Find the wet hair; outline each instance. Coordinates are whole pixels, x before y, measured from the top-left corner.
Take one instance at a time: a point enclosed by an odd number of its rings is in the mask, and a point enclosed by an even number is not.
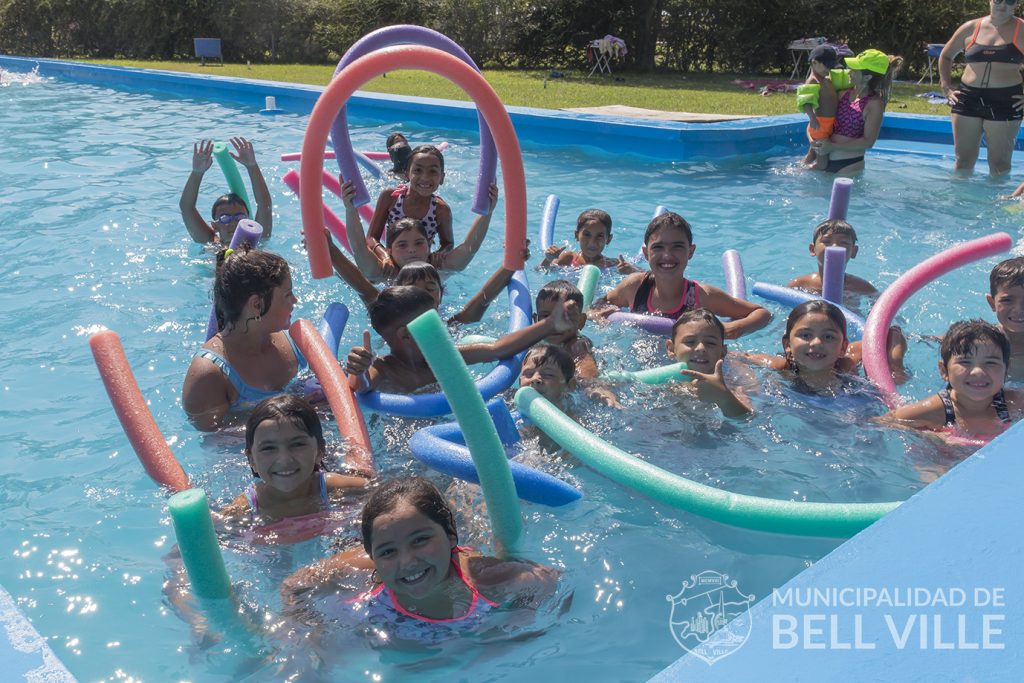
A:
[[[538,357],[538,364],[543,365],[550,361],[554,363],[562,373],[567,383],[572,381],[575,375],[575,364],[570,354],[562,347],[558,345],[543,342],[534,346],[528,350],[524,357],[524,363],[527,357]]]
[[[583,305],[583,295],[576,285],[564,279],[559,279],[547,283],[541,287],[537,294],[535,302],[537,306],[543,301],[562,298],[567,301],[572,301],[576,303],[582,311]]]
[[[577,220],[575,231],[576,236],[582,230],[586,223],[593,221],[598,222],[605,226],[608,235],[610,236],[612,232],[612,217],[606,212],[599,209],[587,209],[580,214]]]
[[[889,67],[884,75],[869,71],[863,71],[864,74],[868,76],[867,86],[871,92],[882,98],[883,108],[888,104],[891,97],[892,85],[895,75],[901,68],[904,60],[901,56],[889,55]]]
[[[227,204],[238,204],[245,208],[247,214],[249,214],[249,210],[248,206],[241,196],[234,193],[229,193],[218,197],[214,202],[211,211],[211,218],[215,219],[217,218],[218,208]]]
[[[847,337],[847,322],[844,314],[837,306],[823,299],[817,299],[804,302],[793,308],[787,319],[784,338],[788,339],[798,320],[806,315],[814,313],[824,313],[837,327],[841,331],[844,341]]]
[[[940,357],[945,367],[952,357],[968,355],[980,342],[989,341],[996,345],[1001,351],[1004,363],[1008,366],[1010,361],[1011,351],[1009,340],[1000,328],[988,322],[978,319],[955,322],[944,335],[940,348]]]
[[[852,225],[846,221],[841,219],[829,219],[821,223],[816,227],[812,236],[812,243],[816,243],[820,239],[825,237],[834,235],[851,237],[853,244],[856,244],[857,238],[856,232]]]
[[[724,326],[720,319],[712,312],[704,308],[697,308],[682,313],[675,321],[672,327],[670,339],[674,340],[677,332],[678,328],[685,324],[698,321],[704,322],[716,329],[724,342],[726,334]]]
[[[313,406],[303,398],[289,394],[279,394],[265,399],[256,405],[246,422],[245,437],[245,453],[251,455],[257,428],[263,422],[267,420],[286,421],[302,428],[307,434],[315,439],[321,455],[326,451],[326,444],[320,420]],[[253,475],[258,478],[258,474],[253,467]],[[320,469],[322,464],[318,463],[315,471]]]
[[[374,330],[383,335],[385,331],[404,326],[423,313],[434,308],[435,303],[433,297],[423,289],[412,286],[392,286],[382,290],[375,301],[368,305],[370,323]]]
[[[388,481],[376,489],[364,506],[361,518],[361,528],[364,550],[372,557],[372,534],[374,521],[382,515],[392,512],[403,502],[409,504],[426,517],[442,527],[446,534],[457,541],[458,537],[453,514],[450,507],[436,487],[429,481],[421,477],[404,477]]]
[[[666,228],[673,227],[682,230],[691,244],[693,243],[692,229],[689,223],[681,216],[673,212],[665,212],[655,217],[649,224],[646,229],[644,237],[644,244],[647,245],[654,234]]]
[[[433,280],[437,283],[443,297],[445,290],[439,273],[433,264],[421,261],[416,261],[403,265],[395,279],[395,286],[415,286],[415,283],[421,280]]]
[[[990,293],[994,297],[999,289],[1024,286],[1024,257],[1015,257],[1001,262],[994,267],[990,274]]]
[[[440,161],[440,169],[442,173],[445,171],[445,166],[444,157],[441,151],[436,146],[428,144],[423,144],[413,148],[409,157],[409,161],[411,162],[412,158],[419,154],[427,154],[436,158]]]
[[[215,280],[213,290],[214,307],[219,330],[224,330],[240,317],[249,298],[253,295],[259,296],[261,301],[260,315],[269,310],[275,288],[281,285],[290,274],[288,263],[280,256],[264,250],[251,249],[246,243],[227,254],[229,249],[221,249],[217,256]]]
[[[391,172],[397,175],[406,174],[409,161],[412,155],[412,151],[408,142],[404,135],[398,132],[393,132],[388,137],[386,141],[386,145],[388,153],[393,165]]]
[[[386,244],[388,248],[405,232],[414,230],[418,232],[425,238],[430,241],[425,225],[421,220],[406,216],[395,222],[387,228],[385,238]]]

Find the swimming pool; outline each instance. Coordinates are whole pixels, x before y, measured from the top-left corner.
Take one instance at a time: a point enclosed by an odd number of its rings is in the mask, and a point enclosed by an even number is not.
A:
[[[10,254],[3,267],[4,325],[3,360],[4,432],[11,454],[2,464],[0,548],[7,558],[0,579],[68,667],[83,680],[230,680],[239,677],[238,661],[192,642],[188,627],[161,602],[166,553],[173,542],[161,493],[147,480],[113,419],[85,344],[86,334],[101,325],[118,331],[156,418],[184,466],[222,503],[242,488],[246,472],[237,438],[200,436],[183,418],[178,401],[183,372],[205,326],[211,272],[209,255],[188,241],[177,214],[177,198],[189,169],[191,140],[245,132],[253,141],[275,198],[275,237],[269,246],[292,262],[301,317],[316,317],[328,301],[343,300],[355,313],[346,343],[366,321],[357,300],[337,282],[311,282],[298,239],[298,203],[283,191],[278,153],[299,149],[305,121],[301,116],[262,117],[230,105],[32,78],[0,89],[6,122],[3,179],[9,193],[2,207]],[[526,544],[533,558],[563,567],[575,601],[562,618],[542,617],[546,633],[514,644],[466,647],[433,655],[426,670],[352,642],[336,664],[357,677],[394,679],[431,672],[473,680],[564,674],[638,680],[661,669],[682,652],[667,633],[669,595],[690,575],[709,568],[733,576],[745,592],[761,597],[834,547],[836,540],[784,538],[727,528],[657,505],[576,467],[572,472],[589,496],[566,511],[527,507]],[[594,204],[610,211],[617,222],[611,252],[633,253],[654,205],[665,204],[693,222],[698,250],[688,275],[720,285],[722,249],[740,249],[749,277],[779,283],[814,267],[805,250],[811,230],[826,212],[830,179],[796,172],[784,156],[673,164],[528,145],[524,150],[533,227],[549,191],[563,198],[556,239],[568,238],[575,213]],[[831,501],[903,499],[922,486],[912,464],[934,461],[932,448],[916,437],[861,426],[858,406],[839,411],[806,403],[780,386],[760,399],[762,410],[749,426],[734,427],[672,403],[664,392],[640,391],[627,398],[628,414],[584,409],[585,419],[606,422],[597,430],[619,445],[698,480],[760,495]],[[862,250],[850,269],[881,287],[922,257],[959,241],[1005,229],[1019,238],[1018,220],[990,199],[1013,188],[1011,182],[953,178],[944,159],[875,154],[854,190],[849,219],[859,230]],[[956,317],[988,313],[983,300],[990,261],[956,272],[911,301],[902,313],[910,331],[938,334]],[[256,615],[276,612],[276,585],[287,572],[324,552],[317,543],[251,554],[236,542],[227,552],[230,572]],[[456,233],[465,231],[475,171],[475,133],[414,127],[410,140],[451,141],[444,195],[454,207]],[[588,327],[608,366],[632,368],[660,357],[656,347],[628,329]],[[412,428],[404,420],[369,418],[384,472],[416,471],[403,448]],[[934,346],[913,340],[907,363],[917,371],[905,393],[920,397],[938,388]],[[456,302],[500,261],[501,238],[490,234],[472,271],[450,279],[448,302]],[[355,120],[356,147],[380,149],[386,133],[403,121]],[[736,347],[776,352],[781,320]],[[201,210],[220,192],[215,172],[203,187]],[[468,522],[470,543],[486,543],[480,524]],[[504,327],[499,306],[483,327],[492,332]],[[285,646],[282,657],[299,667],[303,653]],[[276,669],[266,663],[249,674],[268,678]],[[545,278],[530,272],[534,292]]]

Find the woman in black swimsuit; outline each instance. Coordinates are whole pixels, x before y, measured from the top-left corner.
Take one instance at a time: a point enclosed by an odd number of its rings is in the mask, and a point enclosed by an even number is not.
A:
[[[981,136],[985,134],[990,174],[999,175],[1009,172],[1014,147],[1024,110],[1024,87],[1020,69],[1024,59],[1024,37],[1021,30],[1024,21],[1013,15],[1017,0],[990,0],[990,15],[969,21],[958,29],[943,49],[939,59],[940,83],[951,105],[957,170],[972,171],[978,158]],[[966,64],[959,89],[953,89],[951,75],[953,58],[963,50]]]

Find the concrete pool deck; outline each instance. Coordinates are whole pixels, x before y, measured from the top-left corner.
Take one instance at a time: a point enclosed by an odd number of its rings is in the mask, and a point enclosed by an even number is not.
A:
[[[1023,584],[1017,569],[1023,553],[1013,511],[1021,508],[1015,497],[1024,482],[1024,425],[1020,424],[896,510],[825,557],[780,589],[846,588],[1004,588],[1003,621],[989,624],[1000,629],[1004,650],[969,649],[969,645],[980,642],[979,628],[985,608],[921,608],[932,626],[935,614],[945,623],[936,648],[933,633],[926,638],[929,648],[916,648],[920,631],[915,621],[906,631],[907,615],[896,614],[896,636],[908,635],[904,648],[897,649],[881,608],[861,608],[863,644],[875,643],[875,649],[845,649],[841,646],[854,643],[854,610],[773,606],[769,595],[751,610],[752,632],[743,646],[711,667],[692,656],[682,658],[653,680],[668,681],[690,678],[713,680],[950,680],[1007,681],[1024,679],[1024,640],[1016,629],[1024,620]],[[510,107],[513,122],[523,142],[552,147],[591,147],[610,154],[632,154],[663,161],[758,156],[793,152],[802,146],[805,118],[800,114],[709,123],[691,123]],[[23,72],[38,68],[40,74],[100,86],[182,97],[202,98],[216,92],[219,99],[258,111],[269,94],[290,114],[308,115],[322,88],[229,78],[78,64],[66,61],[0,56],[0,68]],[[404,121],[424,126],[475,131],[477,110],[469,103],[364,93],[353,98],[349,111],[354,118]],[[950,121],[945,117],[889,113],[876,152],[952,156]],[[23,638],[25,621],[10,598],[0,587],[0,616],[5,624],[20,624],[0,639],[0,671],[26,676],[53,657],[42,637]],[[782,631],[799,635],[800,646],[772,649],[772,619],[776,616],[796,619],[800,627]],[[947,649],[943,644],[956,640],[960,613],[968,619],[962,648]],[[38,680],[74,680],[61,665],[64,677]],[[837,629],[830,631],[832,615],[837,616]],[[19,649],[28,641],[34,649]]]

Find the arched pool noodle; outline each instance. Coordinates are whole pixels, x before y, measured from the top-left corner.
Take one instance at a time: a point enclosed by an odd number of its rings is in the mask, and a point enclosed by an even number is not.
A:
[[[339,62],[333,77],[335,81],[343,71],[356,61],[376,51],[405,44],[427,47],[450,55],[462,62],[479,74],[479,68],[463,48],[443,34],[421,26],[405,25],[394,25],[371,32],[352,45]],[[493,123],[480,111],[478,117],[480,136],[480,161],[472,211],[480,215],[486,215],[489,210],[488,187],[494,182],[496,175],[496,155],[495,140],[492,134]],[[343,104],[339,109],[331,127],[331,138],[340,170],[345,178],[352,178],[356,185],[355,205],[360,206],[370,201],[366,188],[361,179],[355,172],[355,161],[347,121],[347,107]]]
[[[852,190],[853,182],[853,178],[836,178],[833,183],[828,214],[828,219],[846,220]]]
[[[379,412],[408,417],[433,417],[451,413],[451,405],[443,392],[424,394],[392,394],[373,391],[356,395],[363,407]],[[533,313],[529,287],[525,273],[517,270],[507,286],[510,317],[508,331],[513,332],[531,324]],[[476,387],[484,400],[488,400],[511,385],[517,379],[524,352],[509,359],[502,361],[486,376],[476,383]]]
[[[608,321],[632,326],[640,328],[652,333],[664,336],[669,336],[674,323],[672,319],[654,315],[640,314],[624,311],[619,311],[608,316]]]
[[[542,215],[540,226],[539,237],[540,248],[543,253],[553,244],[553,236],[554,228],[560,204],[560,198],[554,194],[550,194],[546,199]]]
[[[827,247],[825,251],[822,279],[822,296],[825,300],[838,305],[842,305],[845,279],[845,270],[847,258],[846,248],[840,247]]]
[[[989,236],[958,244],[935,255],[918,264],[896,279],[881,295],[872,307],[865,326],[863,342],[863,364],[866,376],[878,387],[890,405],[896,405],[899,401],[889,365],[887,350],[888,331],[897,312],[912,295],[929,283],[947,273],[969,263],[1007,251],[1013,246],[1013,239],[1008,233],[997,233]]]
[[[766,283],[756,282],[752,288],[752,293],[757,296],[792,308],[807,301],[823,299],[821,296],[803,291]],[[847,323],[847,336],[849,340],[854,341],[860,340],[864,334],[865,322],[859,315],[839,304],[835,304],[843,313]]]
[[[309,321],[301,319],[291,325],[289,333],[318,379],[338,424],[339,431],[347,444],[345,461],[352,469],[373,475],[375,471],[369,434],[361,411],[350,387],[347,378],[330,349]]]
[[[322,171],[322,180],[323,186],[340,199],[342,195],[341,188],[341,182],[325,169]],[[374,208],[368,205],[356,207],[361,217],[369,223],[373,220]]]
[[[333,237],[339,241],[345,250],[351,253],[351,248],[348,239],[346,227],[343,221],[323,202],[321,196],[321,203],[325,227],[331,232]],[[287,172],[281,179],[299,198],[301,203],[300,184],[300,178],[298,173],[293,169]]]
[[[176,493],[170,498],[168,504],[181,556],[194,594],[202,598],[218,599],[230,597],[231,585],[217,540],[205,492],[201,489],[195,488]]]
[[[378,50],[349,64],[324,90],[313,109],[303,141],[300,181],[302,189],[300,196],[302,215],[312,273],[315,278],[329,277],[332,271],[323,234],[323,212],[317,191],[323,168],[323,154],[328,130],[335,115],[358,87],[381,73],[407,68],[426,70],[441,75],[457,85],[473,99],[494,135],[502,168],[506,214],[504,267],[515,271],[523,268],[522,244],[526,237],[526,190],[521,151],[509,116],[495,92],[477,71],[451,55],[432,48],[406,45]]]
[[[607,373],[603,376],[614,381],[633,381],[653,385],[662,384],[673,381],[692,381],[692,377],[680,374],[681,370],[688,369],[685,362],[677,362],[660,367],[637,371],[615,371]]]
[[[426,427],[417,431],[409,441],[409,448],[413,456],[426,466],[450,476],[474,483],[479,483],[479,476],[461,430],[457,422]],[[583,497],[580,491],[557,478],[510,459],[509,463],[517,494],[520,499],[553,507],[562,506]],[[515,422],[502,398],[496,398],[487,403],[487,409],[504,447],[509,448],[520,441]]]
[[[583,308],[584,313],[590,307],[594,299],[601,272],[598,267],[591,264],[585,264],[581,269],[577,285],[583,296]]]
[[[237,248],[243,243],[247,243],[253,248],[257,247],[262,236],[263,230],[262,226],[254,220],[242,219],[237,224],[235,232],[233,233],[229,248],[233,250]],[[219,329],[216,317],[215,305],[211,304],[205,338],[207,341],[215,335]]]
[[[252,206],[250,202],[247,190],[239,172],[237,163],[228,150],[227,145],[222,142],[215,142],[213,150],[213,154],[225,178],[230,192],[241,197],[250,216],[253,216]]]
[[[148,407],[131,370],[118,335],[113,330],[105,330],[89,336],[89,343],[95,362],[118,419],[136,454],[148,474],[153,481],[174,491],[182,491],[191,487],[188,478],[167,444]]]
[[[722,263],[724,271],[726,283],[726,292],[731,296],[738,299],[746,300],[746,282],[740,254],[736,249],[729,249],[722,253]]]
[[[542,397],[530,386],[517,391],[516,402],[523,416],[584,463],[616,482],[660,502],[724,524],[767,532],[809,536],[844,538],[855,534],[898,506],[899,502],[865,503],[820,503],[779,500],[734,493],[704,485],[666,471],[609,444],[579,425]]]
[[[408,324],[408,329],[415,340],[444,392],[450,399],[455,417],[460,426],[477,471],[487,507],[496,544],[500,553],[507,556],[516,553],[522,531],[522,521],[519,503],[509,463],[494,423],[488,414],[483,401],[475,387],[469,371],[436,310],[429,310]]]

